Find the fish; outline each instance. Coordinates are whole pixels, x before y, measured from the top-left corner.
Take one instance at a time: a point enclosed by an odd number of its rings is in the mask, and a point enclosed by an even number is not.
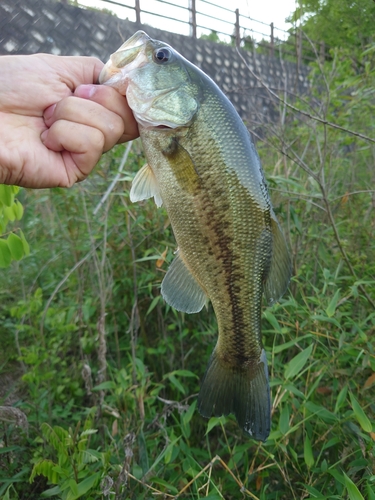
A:
[[[177,244],[176,254],[161,284],[161,293],[166,302],[179,311],[197,314],[210,300],[217,320],[218,338],[202,380],[198,400],[198,411],[205,417],[234,414],[240,428],[253,439],[263,441],[269,436],[271,425],[271,403],[267,359],[261,336],[261,316],[263,296],[271,306],[287,289],[291,273],[291,257],[282,231],[273,209],[261,163],[249,132],[232,104],[211,78],[166,43],[150,38],[144,31],[138,31],[110,56],[99,77],[99,83],[112,86],[125,96],[137,122],[147,162],[137,173],[132,183],[130,197],[132,202],[153,198],[157,206],[165,206]]]

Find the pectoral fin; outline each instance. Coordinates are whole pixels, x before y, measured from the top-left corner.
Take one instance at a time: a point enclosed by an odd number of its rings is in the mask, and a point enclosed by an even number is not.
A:
[[[271,220],[271,228],[273,239],[273,252],[270,269],[264,287],[265,298],[270,306],[282,297],[288,286],[291,275],[292,267],[291,257],[284,236],[276,219],[272,217]]]
[[[157,206],[160,207],[163,202],[161,198],[160,193],[159,187],[155,176],[149,164],[145,164],[137,173],[133,180],[131,189],[130,194],[130,201],[135,202],[147,199],[153,197]]]
[[[172,137],[168,145],[162,152],[168,159],[168,163],[174,174],[177,182],[182,189],[192,194],[196,193],[200,187],[200,178],[198,173],[197,166],[189,152],[179,141],[177,137]]]
[[[162,283],[161,288],[162,295],[166,302],[174,308],[180,311],[190,313],[195,313],[200,311],[206,303],[206,294],[186,266],[179,253],[178,253],[170,266]]]

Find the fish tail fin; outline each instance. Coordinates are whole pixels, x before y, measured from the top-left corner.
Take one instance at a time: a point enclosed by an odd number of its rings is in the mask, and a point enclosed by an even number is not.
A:
[[[271,422],[271,405],[267,363],[264,348],[258,363],[246,368],[237,368],[229,367],[221,361],[215,349],[212,355],[204,377],[198,399],[198,409],[202,416],[207,417],[234,414],[240,427],[255,440],[265,441],[269,435]]]

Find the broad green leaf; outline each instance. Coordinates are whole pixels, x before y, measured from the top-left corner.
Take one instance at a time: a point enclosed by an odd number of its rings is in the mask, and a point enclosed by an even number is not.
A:
[[[304,394],[299,390],[291,383],[288,383],[284,384],[284,389],[291,392],[291,393],[300,398],[304,400],[306,398],[305,394]]]
[[[9,267],[10,264],[12,259],[11,254],[9,247],[7,243],[4,239],[0,238],[0,268],[4,268]]]
[[[311,319],[322,322],[327,322],[333,324],[339,328],[341,331],[341,326],[339,322],[334,318],[331,318],[327,316],[319,315],[313,315],[309,318]]]
[[[61,489],[58,485],[54,487],[44,491],[44,492],[40,494],[40,497],[43,498],[47,498],[58,495],[61,493]]]
[[[30,253],[30,248],[28,243],[21,229],[19,232],[20,233],[20,237],[22,241],[24,249],[24,252],[25,256],[29,255]]]
[[[10,495],[9,497],[10,490],[12,486],[11,484],[6,491],[6,492],[3,497],[3,500],[10,500]]]
[[[77,484],[75,480],[71,478],[71,479],[68,480],[69,486],[70,489],[74,496],[76,496],[78,495],[78,491]]]
[[[349,499],[352,500],[365,500],[364,498],[352,480],[343,472],[344,479],[345,481],[345,485],[348,491]]]
[[[362,428],[365,432],[371,432],[372,430],[372,425],[370,421],[366,415],[358,402],[351,392],[350,394],[349,393],[352,407],[356,418],[358,422]]]
[[[313,347],[312,343],[311,345],[295,356],[287,365],[285,369],[285,378],[290,379],[296,377],[302,370],[311,354]]]
[[[179,380],[172,374],[168,374],[170,375],[168,377],[172,384],[183,394],[187,393],[185,389]]]
[[[182,418],[184,424],[188,424],[190,421],[195,411],[197,403],[197,400],[195,400],[189,407],[187,411],[183,413]]]
[[[336,401],[334,413],[338,413],[338,412],[344,404],[345,403],[348,390],[348,386],[346,384],[341,390],[337,398],[337,401]]]
[[[314,458],[311,443],[307,433],[305,434],[304,445],[304,459],[306,464],[310,469],[314,464],[315,461]]]
[[[148,472],[149,468],[149,462],[147,448],[146,440],[142,428],[138,436],[138,449],[139,463],[142,468],[143,473],[145,474]]]
[[[279,425],[280,430],[283,435],[287,434],[287,431],[288,433],[290,427],[289,424],[290,415],[289,406],[288,404],[284,404],[280,414]]]
[[[0,200],[5,206],[9,207],[13,204],[14,196],[12,186],[11,186],[0,184]]]
[[[22,218],[24,212],[23,205],[17,200],[16,199],[13,205],[13,211],[17,220],[23,219]]]
[[[335,479],[337,481],[343,485],[345,486],[346,485],[344,476],[337,470],[335,469],[328,469],[328,473],[332,475]]]
[[[99,431],[97,429],[89,428],[87,429],[86,429],[80,434],[80,438],[86,437],[86,436],[95,434]]]
[[[7,239],[7,243],[8,245],[13,259],[17,260],[21,260],[24,255],[24,250],[23,243],[20,237],[13,233],[10,233]]]
[[[310,412],[317,415],[324,421],[330,424],[337,422],[338,418],[337,416],[325,408],[324,406],[315,404],[308,400],[305,404],[305,408]]]
[[[226,420],[226,418],[222,416],[220,417],[211,417],[208,422],[207,427],[206,435],[215,427],[221,424],[225,424]]]
[[[19,500],[23,497],[22,496],[18,496],[14,483],[18,482],[17,475],[18,477],[19,473],[15,476],[17,477],[13,476],[12,478],[3,478],[2,480],[5,484],[1,487],[0,488],[0,498],[3,500]],[[14,484],[10,484],[7,488],[7,483],[9,483],[10,482]],[[6,487],[6,491],[4,495],[3,494]]]
[[[14,210],[13,211],[14,204],[12,204],[12,206],[4,208],[4,213],[8,219],[8,220],[12,222],[15,221],[16,217]]]
[[[176,487],[170,484],[166,481],[160,478],[156,477],[152,477],[150,481],[160,486],[162,486],[171,492],[171,493],[176,494],[178,493],[178,491]]]
[[[166,450],[165,448],[158,456],[152,465],[151,465],[150,469],[155,469],[158,464],[163,458],[165,456]],[[174,445],[179,442],[179,441],[182,436],[180,436],[171,441],[170,445]],[[136,477],[136,468],[134,464],[133,468],[133,472]],[[144,473],[141,473],[141,477],[143,474]]]
[[[161,297],[159,294],[158,296],[154,297],[154,298],[151,303],[146,313],[146,316],[155,308],[159,301],[160,301]]]
[[[16,452],[20,453],[21,452],[27,448],[23,447],[22,447],[14,445],[15,446],[11,446],[5,447],[0,448],[0,455],[5,453]]]
[[[325,311],[328,317],[333,317],[335,313],[337,304],[340,296],[340,289],[337,289],[326,310],[327,311]]]
[[[101,478],[102,472],[98,472],[95,474],[91,475],[79,483],[77,485],[77,493],[69,492],[69,493],[66,500],[75,500],[81,497],[86,494],[89,490],[93,488],[96,483],[99,482],[100,478]]]
[[[193,377],[198,378],[198,376],[190,370],[180,369],[181,370],[176,370],[170,373],[169,375],[174,375],[188,377]]]
[[[367,493],[368,499],[366,500],[375,500],[375,491],[372,487],[369,482],[368,482],[366,486]]]
[[[265,310],[263,314],[264,318],[269,322],[274,329],[276,331],[280,333],[281,333],[281,328],[275,316],[268,310]]]
[[[169,444],[166,449],[164,457],[164,461],[166,464],[170,463],[173,453],[175,446],[176,446],[175,443],[169,443]]]
[[[314,500],[318,498],[322,499],[323,498],[328,498],[326,497],[322,497],[320,492],[315,488],[309,485],[305,484],[304,486],[308,492],[312,495],[312,497],[308,497],[309,499],[310,500],[314,499]]]
[[[113,381],[106,381],[96,386],[91,390],[96,391],[112,389],[115,389],[116,387],[116,383]]]
[[[293,346],[297,343],[307,338],[311,338],[312,336],[311,334],[307,334],[300,337],[297,337],[288,342],[280,344],[281,345],[275,346],[273,348],[273,353],[276,354]]]
[[[86,436],[95,434],[99,431],[97,429],[89,428],[87,429],[86,429],[80,434],[80,438],[86,437]]]

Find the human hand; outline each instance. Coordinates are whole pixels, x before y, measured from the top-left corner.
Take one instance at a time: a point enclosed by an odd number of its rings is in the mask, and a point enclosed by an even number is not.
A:
[[[24,56],[0,56],[0,183],[11,184],[34,188],[57,187],[68,187],[85,178],[95,166],[103,152],[109,150],[117,143],[133,139],[138,136],[138,128],[127,102],[116,90],[110,87],[95,84],[103,65],[98,59],[89,57],[66,57],[41,54]]]

